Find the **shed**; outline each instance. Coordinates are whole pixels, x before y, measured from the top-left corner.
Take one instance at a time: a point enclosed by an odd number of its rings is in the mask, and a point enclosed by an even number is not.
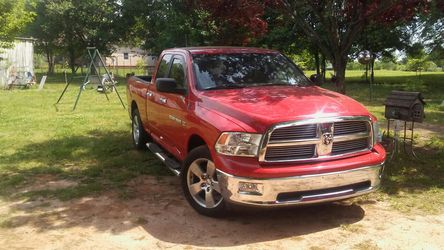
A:
[[[33,46],[34,39],[30,38],[16,38],[12,47],[8,48],[0,49],[0,89],[5,88],[12,73],[25,75],[27,71],[34,74],[34,64],[33,60],[34,50],[34,44]]]

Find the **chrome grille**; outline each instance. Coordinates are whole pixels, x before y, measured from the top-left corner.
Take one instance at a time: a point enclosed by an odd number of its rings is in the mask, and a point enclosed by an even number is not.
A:
[[[342,135],[355,133],[366,132],[368,131],[368,123],[360,121],[345,121],[343,122],[338,122],[334,123],[334,134],[337,135]]]
[[[270,137],[270,142],[274,141],[289,140],[295,140],[306,139],[316,137],[317,131],[317,125],[315,124],[306,124],[308,125],[295,126],[279,128],[280,129],[275,129]]]
[[[372,131],[371,122],[368,117],[340,117],[342,118],[308,120],[278,124],[271,128],[266,135],[260,150],[259,161],[272,162],[301,161],[335,158],[369,150],[372,145]]]
[[[315,145],[302,145],[304,146],[300,146],[278,147],[272,147],[268,149],[265,158],[268,161],[272,161],[286,159],[292,160],[293,159],[304,159],[313,157],[315,153]]]
[[[332,151],[332,155],[336,155],[348,153],[353,152],[357,150],[363,150],[368,148],[368,139],[364,138],[362,139],[354,140],[350,141],[334,142],[333,143]]]

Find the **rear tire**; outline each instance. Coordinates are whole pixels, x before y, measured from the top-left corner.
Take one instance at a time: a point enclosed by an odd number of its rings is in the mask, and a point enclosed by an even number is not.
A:
[[[181,174],[182,189],[187,200],[192,207],[200,214],[211,217],[223,217],[226,213],[226,205],[221,193],[221,188],[217,179],[216,168],[212,160],[210,152],[207,146],[199,146],[190,152],[184,163],[184,168]]]
[[[139,112],[136,108],[132,113],[132,135],[133,143],[136,149],[141,150],[146,149],[146,144],[149,140],[149,137],[144,128],[141,121]]]

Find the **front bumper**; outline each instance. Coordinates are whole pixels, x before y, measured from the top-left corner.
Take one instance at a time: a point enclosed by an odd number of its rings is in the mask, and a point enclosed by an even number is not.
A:
[[[316,203],[346,199],[372,192],[379,188],[384,167],[384,163],[376,165],[367,166],[344,171],[326,173],[309,175],[305,175],[281,178],[261,179],[252,179],[230,175],[218,170],[217,174],[224,200],[236,203],[265,206],[291,205]],[[249,189],[248,192],[239,188],[242,187],[248,187],[255,186],[254,190]]]

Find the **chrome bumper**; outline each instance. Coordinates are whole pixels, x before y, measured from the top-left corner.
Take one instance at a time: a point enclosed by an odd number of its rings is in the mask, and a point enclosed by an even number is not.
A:
[[[379,188],[384,166],[384,163],[378,165],[368,166],[355,169],[337,172],[280,178],[262,179],[255,179],[233,176],[218,170],[217,174],[223,196],[225,200],[237,203],[266,206],[290,205],[316,203],[346,199],[372,192]],[[241,186],[251,186],[250,184],[257,184],[255,190],[243,191],[238,188]]]

